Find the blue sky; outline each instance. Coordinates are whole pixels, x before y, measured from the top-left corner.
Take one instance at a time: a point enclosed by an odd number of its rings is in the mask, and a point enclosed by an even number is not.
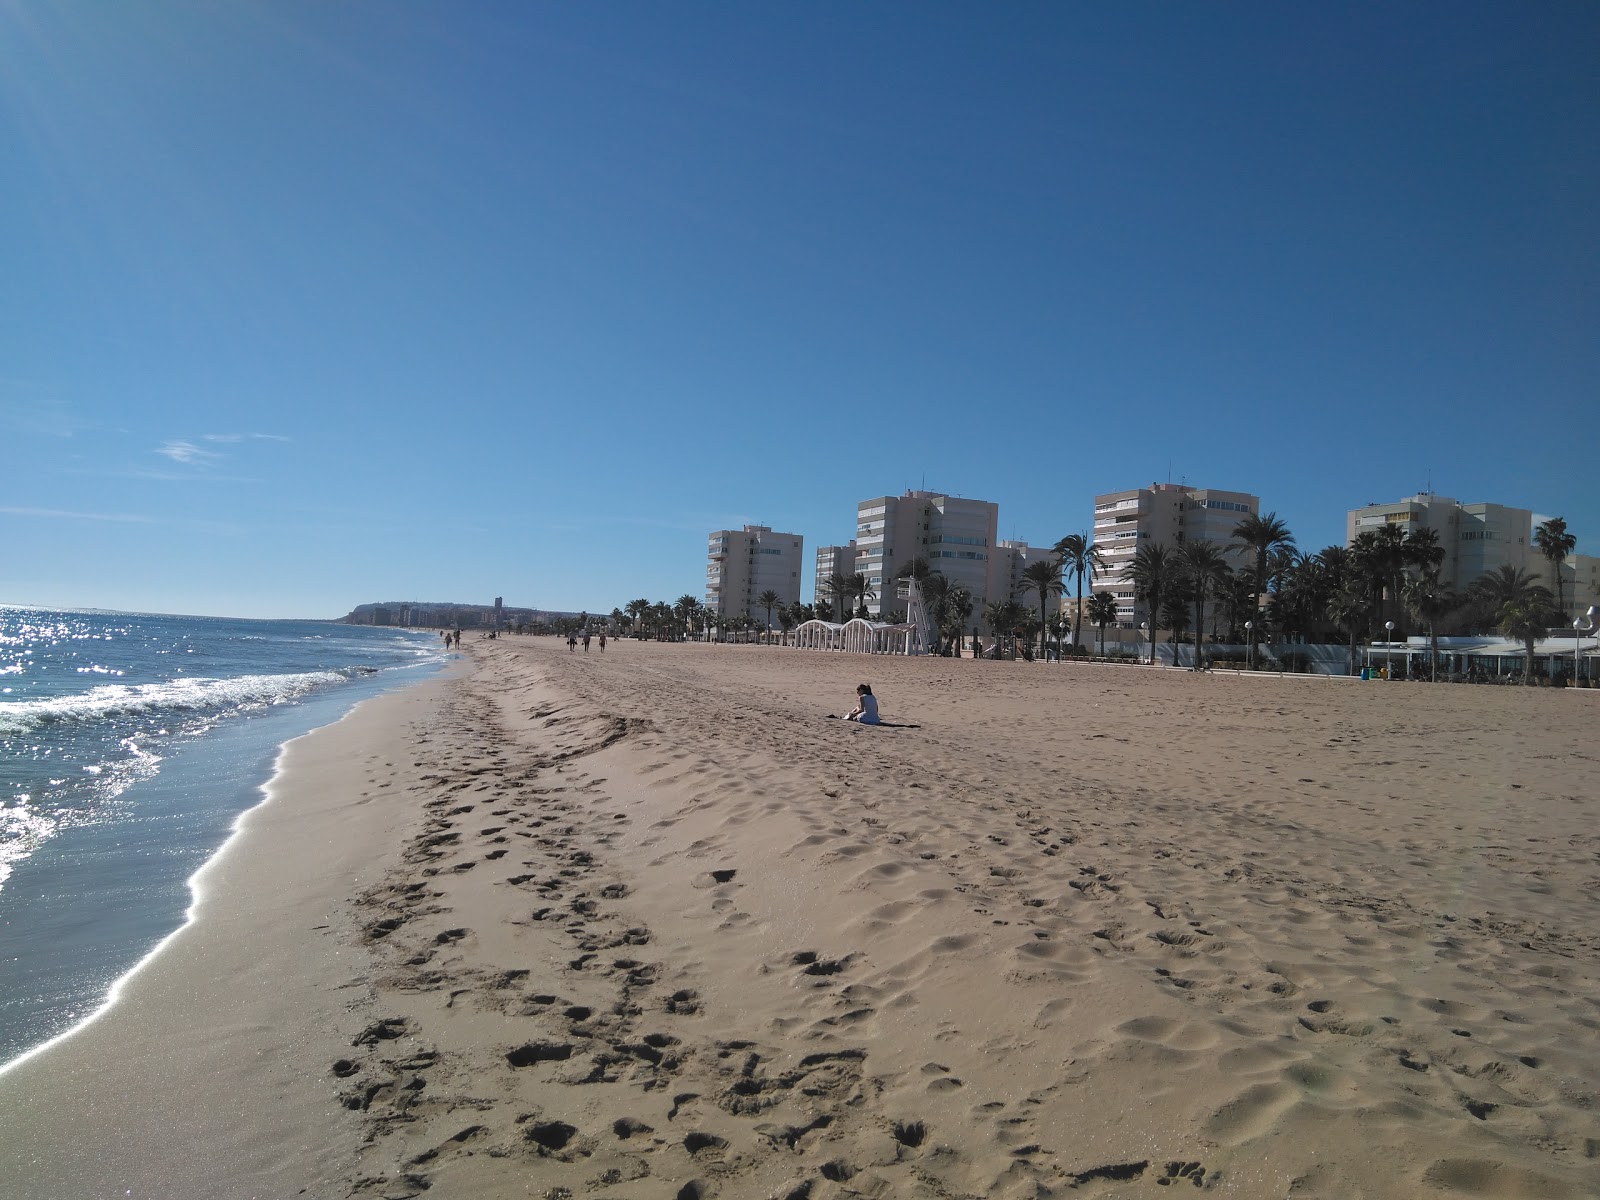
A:
[[[454,599],[590,610],[703,590],[706,532],[750,521],[804,534],[809,548],[850,537],[856,500],[919,485],[999,502],[1002,534],[1044,544],[1091,525],[1093,494],[1168,479],[1258,493],[1311,550],[1342,539],[1346,509],[1423,490],[1565,515],[1584,552],[1600,553],[1594,422],[1600,349],[1600,7],[1590,4],[1119,5],[336,3],[0,3],[0,602],[267,616],[335,615],[370,599]]]

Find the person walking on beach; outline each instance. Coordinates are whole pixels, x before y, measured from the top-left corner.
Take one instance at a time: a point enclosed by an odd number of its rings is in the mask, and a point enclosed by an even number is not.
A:
[[[607,636],[604,630],[601,630],[598,636],[598,640],[599,648],[602,653],[605,651],[607,640]]]
[[[586,629],[582,636],[582,641],[583,651],[587,654],[590,649],[591,635]]]
[[[845,719],[862,724],[876,725],[880,723],[877,701],[869,684],[863,683],[856,688],[857,698],[856,707],[847,714]]]
[[[577,636],[575,631],[569,631],[567,642],[569,653],[575,651],[577,643]]]

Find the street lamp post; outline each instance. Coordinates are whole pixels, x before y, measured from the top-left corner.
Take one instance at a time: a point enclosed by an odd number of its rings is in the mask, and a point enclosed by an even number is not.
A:
[[[1247,669],[1254,670],[1254,653],[1255,647],[1252,621],[1246,621],[1244,627],[1247,633]]]
[[[1147,640],[1149,644],[1148,650],[1149,656],[1149,665],[1154,665],[1154,657],[1153,638],[1150,633],[1150,627],[1148,622],[1141,622],[1140,629]]]
[[[1394,626],[1394,621],[1385,621],[1386,635],[1386,667],[1385,674],[1387,678],[1392,680],[1392,633]]]

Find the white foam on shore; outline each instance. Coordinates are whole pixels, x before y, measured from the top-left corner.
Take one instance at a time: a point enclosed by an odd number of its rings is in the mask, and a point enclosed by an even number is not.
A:
[[[261,798],[234,818],[226,838],[217,849],[185,882],[191,897],[181,923],[161,939],[111,984],[102,1000],[93,1010],[66,1029],[0,1065],[0,1076],[67,1040],[102,1017],[118,1003],[127,985],[161,955],[164,950],[200,919],[208,874],[226,857],[239,841],[251,814],[274,801],[284,775],[287,756],[295,743],[346,721],[367,702],[393,693],[392,688],[375,695],[360,698],[336,718],[279,743],[270,775],[258,788]]]

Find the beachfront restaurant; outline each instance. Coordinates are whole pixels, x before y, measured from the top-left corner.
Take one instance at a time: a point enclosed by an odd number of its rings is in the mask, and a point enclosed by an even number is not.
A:
[[[1438,675],[1489,679],[1522,677],[1527,653],[1522,642],[1498,636],[1438,637]],[[1600,636],[1545,637],[1534,641],[1534,673],[1549,679],[1575,677],[1586,686],[1600,686]],[[1422,635],[1395,642],[1373,642],[1362,648],[1362,665],[1376,675],[1386,669],[1390,677],[1425,677],[1430,673],[1428,636]]]

